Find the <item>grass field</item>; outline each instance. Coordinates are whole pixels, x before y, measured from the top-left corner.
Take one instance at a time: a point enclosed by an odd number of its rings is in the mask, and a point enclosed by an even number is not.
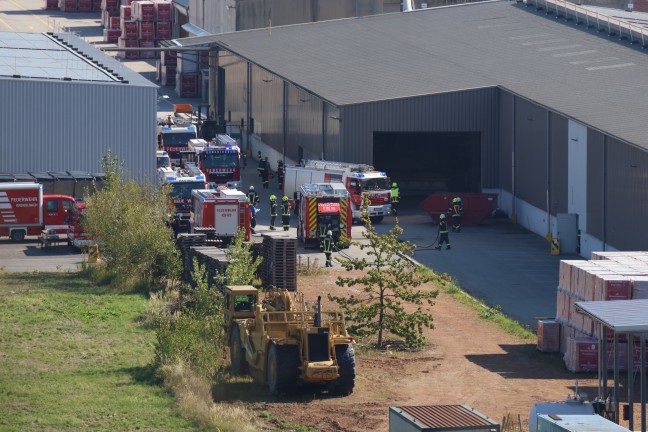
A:
[[[147,298],[139,294],[115,293],[102,286],[96,286],[80,274],[62,273],[4,273],[0,271],[0,431],[116,430],[123,431],[194,431],[196,427],[176,414],[172,396],[164,392],[154,380],[152,367],[154,332],[138,324],[146,309]]]

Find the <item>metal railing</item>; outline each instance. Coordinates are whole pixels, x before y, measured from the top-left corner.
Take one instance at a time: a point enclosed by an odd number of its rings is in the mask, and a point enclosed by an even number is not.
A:
[[[563,17],[567,20],[572,20],[577,24],[584,24],[588,27],[594,28],[600,32],[606,32],[611,36],[615,35],[622,39],[627,38],[632,44],[639,43],[645,48],[648,41],[648,28],[628,22],[622,19],[613,17],[589,10],[576,4],[563,0],[524,0],[527,6],[534,6],[537,10],[544,9],[547,14],[553,13],[556,18]]]

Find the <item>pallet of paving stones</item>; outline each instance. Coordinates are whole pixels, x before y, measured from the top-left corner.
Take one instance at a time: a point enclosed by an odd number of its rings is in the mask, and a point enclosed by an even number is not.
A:
[[[290,237],[286,234],[276,233],[264,235],[263,242],[263,259],[261,275],[265,286],[273,285],[278,288],[282,288],[293,291],[297,290],[297,241],[295,237]]]

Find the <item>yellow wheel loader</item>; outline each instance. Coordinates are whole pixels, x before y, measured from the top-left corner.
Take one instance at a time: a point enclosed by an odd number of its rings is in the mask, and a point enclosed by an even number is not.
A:
[[[303,294],[282,289],[272,289],[261,292],[251,286],[228,286],[224,288],[225,300],[225,324],[229,340],[231,367],[234,374],[248,373],[256,382],[268,385],[271,393],[289,393],[302,384],[325,384],[332,393],[338,395],[348,395],[352,393],[355,381],[355,356],[353,347],[354,339],[347,333],[342,312],[321,312],[321,296],[315,306],[311,307],[304,301]]]

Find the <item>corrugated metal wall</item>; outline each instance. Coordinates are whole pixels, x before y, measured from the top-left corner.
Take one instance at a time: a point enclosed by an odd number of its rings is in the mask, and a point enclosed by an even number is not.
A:
[[[568,182],[567,178],[568,170],[568,120],[564,117],[558,114],[550,113],[550,164],[549,168],[550,172],[549,180],[550,184],[550,214],[567,213],[567,205],[568,193],[567,186]]]
[[[510,93],[500,89],[499,96],[499,156],[498,160],[499,164],[499,174],[498,179],[500,188],[510,192],[512,189],[512,183],[513,135],[514,134],[512,118],[514,109],[514,101],[515,97]]]
[[[225,72],[225,109],[224,116],[226,120],[230,120],[238,123],[241,119],[245,119],[245,128],[247,128],[247,85],[247,62],[239,57],[223,50],[219,50],[218,57],[219,66]]]
[[[251,114],[254,121],[254,133],[260,136],[262,141],[281,153],[283,146],[283,80],[252,64],[252,80],[251,84],[252,90],[252,109]]]
[[[587,205],[587,232],[591,235],[601,240],[604,240],[604,213],[605,191],[605,138],[603,134],[595,130],[588,129],[587,138],[587,195],[586,199]]]
[[[648,219],[648,200],[646,200],[646,186],[648,182],[648,152],[607,137],[607,162],[605,216],[606,242],[621,250],[645,250],[648,243],[648,230],[645,223]]]
[[[482,187],[497,187],[499,183],[498,106],[499,101],[497,88],[484,88],[443,94],[431,95],[352,105],[341,108],[342,138],[336,149],[327,144],[327,152],[331,154],[331,159],[362,163],[373,163],[373,132],[477,132],[481,133],[482,177]]]
[[[286,154],[292,159],[296,160],[300,152],[299,147],[303,148],[303,158],[312,159],[321,159],[324,151],[323,144],[324,142],[323,137],[322,114],[324,109],[322,100],[305,91],[292,85],[288,85],[288,107],[287,111],[288,115],[288,129]]]
[[[4,124],[2,137],[0,141],[0,172],[51,171],[62,171],[75,170],[97,172],[101,169],[101,157],[109,148],[123,160],[132,176],[140,181],[154,179],[156,166],[154,151],[156,147],[156,87],[138,87],[120,83],[110,84],[72,82],[39,81],[23,79],[0,79],[0,92],[4,102],[0,105],[0,116]]]

